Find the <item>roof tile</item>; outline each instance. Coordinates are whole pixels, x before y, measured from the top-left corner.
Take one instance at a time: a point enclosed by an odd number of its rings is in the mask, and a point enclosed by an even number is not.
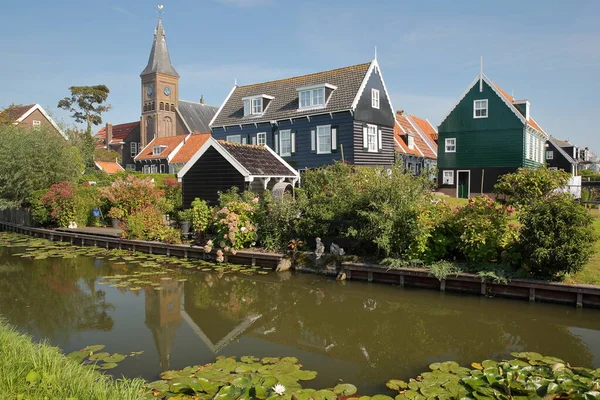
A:
[[[141,126],[139,121],[115,125],[112,126],[112,138],[111,143],[115,143],[122,142],[132,133]],[[106,137],[106,126],[98,131],[95,136],[96,140],[96,147],[103,147],[107,144],[105,143]]]
[[[3,109],[0,113],[0,122],[14,122],[18,120],[22,116],[33,107],[35,106],[35,104],[25,105],[17,105],[13,104]]]
[[[265,146],[253,145],[248,145],[222,141],[218,141],[221,146],[247,170],[253,175],[274,176],[290,176],[294,175],[289,168],[270,152]]]
[[[184,144],[171,160],[171,163],[187,163],[206,142],[212,135],[209,133],[194,133],[186,140]]]
[[[123,167],[119,164],[120,163],[115,162],[96,161],[95,163],[98,168],[110,175],[118,173],[124,171]]]
[[[168,137],[156,138],[149,143],[135,158],[135,161],[148,160],[161,159],[165,159],[174,151],[176,147],[184,141],[188,135],[177,135]],[[165,146],[165,148],[160,154],[156,155],[153,154],[153,150],[154,146]]]

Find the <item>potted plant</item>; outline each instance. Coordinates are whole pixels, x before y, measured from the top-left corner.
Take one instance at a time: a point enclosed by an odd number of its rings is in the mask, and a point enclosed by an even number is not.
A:
[[[192,219],[192,211],[191,209],[187,209],[185,210],[179,211],[178,215],[179,217],[180,229],[181,227],[182,234],[186,235],[189,234],[190,228],[190,222]]]
[[[120,226],[121,221],[125,216],[125,212],[122,208],[114,206],[109,210],[108,215],[112,220],[112,228],[119,228]]]

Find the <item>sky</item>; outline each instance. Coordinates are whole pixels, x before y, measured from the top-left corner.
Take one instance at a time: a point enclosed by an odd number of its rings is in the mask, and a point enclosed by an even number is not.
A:
[[[555,1],[551,0],[504,1],[430,0],[317,0],[289,1],[285,0],[75,0],[30,0],[26,2],[3,2],[0,29],[0,108],[10,105],[39,103],[59,121],[74,124],[68,113],[55,107],[59,100],[68,95],[69,86],[106,84],[111,90],[108,102],[113,106],[103,120],[115,124],[139,120],[141,88],[139,75],[147,63],[158,15],[156,6],[162,1],[164,26],[172,63],[180,75],[180,99],[198,101],[203,95],[207,104],[220,106],[236,81],[244,85],[327,70],[372,61],[375,50],[394,107],[430,120],[436,127],[478,73],[481,55],[486,75],[506,91],[531,102],[531,114],[547,133],[600,153],[600,133],[596,119],[600,111],[600,0]]]

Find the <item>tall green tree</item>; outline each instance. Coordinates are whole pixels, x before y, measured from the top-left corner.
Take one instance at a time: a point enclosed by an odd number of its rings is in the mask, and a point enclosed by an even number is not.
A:
[[[53,184],[65,181],[74,181],[83,172],[84,164],[78,149],[65,140],[52,129],[43,126],[38,129],[28,129],[0,124],[0,207],[18,206],[29,201],[34,191],[48,188]]]
[[[58,107],[72,113],[71,116],[79,123],[87,123],[86,133],[91,136],[92,125],[100,125],[102,122],[102,113],[106,112],[111,109],[111,104],[104,104],[106,101],[110,92],[109,88],[105,85],[97,85],[93,86],[73,86],[69,88],[72,96],[64,98],[58,102]]]

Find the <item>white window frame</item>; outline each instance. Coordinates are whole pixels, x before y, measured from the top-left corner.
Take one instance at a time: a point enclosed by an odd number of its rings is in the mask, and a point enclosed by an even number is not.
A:
[[[454,185],[454,170],[443,170],[442,177],[442,184],[445,185]]]
[[[227,142],[236,143],[240,143],[240,145],[242,141],[241,138],[241,134],[236,134],[238,135],[228,135],[226,136],[226,140]]]
[[[159,173],[165,173],[165,166],[164,164],[160,164],[159,167]]]
[[[136,142],[130,142],[130,154],[133,159],[136,155],[137,156],[139,150],[138,149],[138,143]]]
[[[448,153],[454,153],[456,152],[456,148],[457,142],[456,138],[446,138],[445,141],[445,152]]]
[[[244,116],[247,116],[252,114],[251,111],[251,103],[250,99],[245,99],[244,101],[243,99],[244,109]]]
[[[32,126],[34,127],[38,127],[41,126],[41,121],[39,120],[33,120],[32,122]]]
[[[150,173],[153,174],[157,173],[157,166],[156,164],[152,164],[150,167]]]
[[[266,132],[260,132],[262,133],[257,133],[257,145],[262,146],[266,146]]]
[[[415,136],[409,135],[408,135],[407,144],[409,149],[413,150],[415,146],[414,137]]]
[[[380,107],[380,91],[377,89],[372,88],[372,98],[371,96],[372,103],[372,108],[379,109]]]
[[[279,133],[279,137],[280,145],[279,143],[280,156],[283,157],[291,156],[292,154],[292,139],[291,130],[287,129],[289,130],[280,130]],[[284,151],[284,141],[288,141],[289,145],[288,147],[289,151]],[[286,138],[284,140],[284,136],[285,134]]]
[[[154,145],[152,151],[152,155],[157,156],[158,156],[164,151],[165,147],[160,145]]]
[[[251,114],[254,115],[258,115],[263,113],[263,99],[262,97],[258,97],[256,98],[252,98],[251,101]]]
[[[367,124],[367,151],[370,152],[378,152],[378,127],[375,125]]]
[[[473,107],[473,117],[477,119],[480,118],[488,118],[489,113],[488,104],[488,99],[481,99],[477,100],[474,100]],[[476,115],[478,111],[481,111],[480,115]],[[483,115],[483,110],[485,113],[485,115]]]
[[[316,148],[317,154],[330,154],[331,152],[331,125],[322,125],[316,127]],[[321,150],[321,139],[320,141],[322,131],[324,131],[325,130],[328,135],[329,141],[329,145],[328,150]]]
[[[325,105],[325,86],[320,88],[315,88],[308,90],[304,90],[299,92],[299,109],[303,109],[307,108],[323,106]]]

